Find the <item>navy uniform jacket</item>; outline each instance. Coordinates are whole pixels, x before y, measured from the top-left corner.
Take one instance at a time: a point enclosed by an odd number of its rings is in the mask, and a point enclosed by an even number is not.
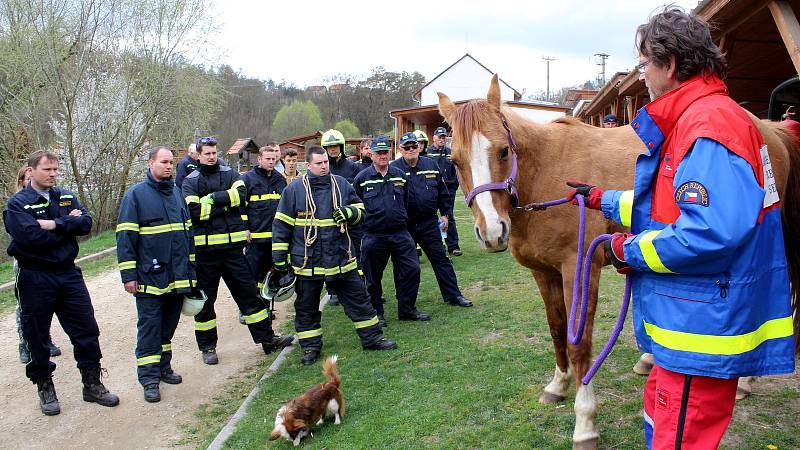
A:
[[[363,200],[366,214],[362,227],[366,233],[381,235],[387,235],[406,230],[408,217],[406,208],[407,200],[405,174],[399,169],[395,167],[389,167],[386,176],[381,175],[373,166],[369,166],[357,175],[353,184],[356,194]]]
[[[8,199],[7,208],[3,213],[6,230],[12,239],[7,250],[8,254],[16,259],[20,268],[50,271],[74,267],[74,260],[78,253],[78,244],[75,236],[89,235],[92,225],[92,219],[88,211],[78,201],[70,191],[56,187],[50,188],[48,201],[29,185]],[[55,220],[56,230],[43,230],[36,219]],[[82,216],[70,216],[69,212],[75,209],[82,211]]]
[[[459,182],[456,169],[451,159],[452,150],[446,146],[439,148],[432,144],[427,150],[426,156],[435,160],[440,170],[444,182],[448,188],[450,195],[455,195],[459,186]]]
[[[136,280],[138,284],[137,293],[153,295],[160,295],[168,293],[186,293],[197,284],[194,263],[194,247],[189,210],[180,191],[171,180],[157,182],[148,171],[145,179],[128,190],[122,200],[116,232],[118,264],[123,283]]]
[[[273,224],[273,241],[272,245],[273,259],[278,267],[288,262],[297,276],[312,277],[316,279],[336,277],[357,268],[356,240],[352,233],[351,225],[346,225],[350,231],[350,240],[341,226],[333,221],[332,180],[338,187],[337,192],[341,194],[341,205],[357,207],[358,214],[355,225],[363,219],[364,206],[349,183],[344,178],[334,175],[317,176],[310,172],[299,179],[292,182],[283,192]],[[302,180],[307,176],[315,207],[314,212],[306,197],[306,189]],[[311,244],[307,244],[307,236],[312,235],[316,226],[316,237]]]
[[[355,177],[361,170],[360,166],[344,157],[340,154],[339,158],[329,158],[330,164],[330,173],[345,178],[351,185]]]
[[[228,166],[217,164],[210,166],[200,164],[196,170],[187,176],[182,187],[184,197],[190,212],[194,234],[194,242],[198,250],[231,247],[243,247],[246,242],[247,226],[244,205],[246,190],[244,182],[240,179],[239,174]],[[200,201],[204,196],[212,196],[214,200],[213,206]]]
[[[185,179],[185,177],[197,169],[198,165],[198,161],[192,158],[188,154],[178,163],[176,171],[175,185],[180,189],[182,188],[182,184]]]
[[[452,217],[452,207],[447,200],[450,195],[448,189],[442,179],[438,165],[433,159],[426,157],[420,157],[415,167],[410,167],[403,157],[394,161],[389,166],[399,169],[404,173],[407,180],[407,187],[409,223],[422,223],[433,219],[435,222],[437,210],[444,216]]]
[[[251,242],[264,242],[272,239],[272,225],[281,195],[287,184],[286,179],[282,174],[275,170],[268,172],[260,167],[255,167],[242,176],[246,186],[246,213],[248,220],[248,226],[251,233]]]

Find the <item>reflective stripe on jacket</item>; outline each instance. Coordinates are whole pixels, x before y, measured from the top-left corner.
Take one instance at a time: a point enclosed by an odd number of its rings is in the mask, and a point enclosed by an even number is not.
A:
[[[423,156],[419,156],[416,166],[410,167],[403,157],[390,163],[390,167],[395,167],[405,174],[407,181],[408,208],[409,222],[414,223],[420,223],[436,219],[437,210],[443,215],[452,216],[452,207],[448,201],[450,195],[447,187],[442,179],[439,167],[433,159]]]
[[[408,217],[406,207],[407,199],[405,174],[396,167],[388,167],[386,176],[381,175],[374,166],[370,166],[357,175],[353,184],[356,194],[362,199],[367,213],[362,226],[366,233],[384,235],[407,230],[407,223]]]
[[[774,180],[764,171],[766,148],[750,117],[728,97],[723,82],[713,77],[706,81],[696,77],[641,109],[631,125],[645,144],[645,151],[638,157],[633,191],[605,191],[601,206],[606,217],[629,226],[635,235],[624,243],[625,260],[633,267],[634,327],[640,350],[653,353],[657,364],[674,372],[724,378],[789,373],[794,371],[793,344],[789,286],[779,204],[764,192],[775,189]]]
[[[258,242],[269,241],[272,237],[272,225],[281,195],[287,184],[286,179],[283,175],[274,170],[269,172],[259,167],[255,167],[242,176],[246,186],[246,214],[252,242]]]
[[[244,182],[240,178],[238,173],[227,166],[223,166],[218,163],[212,166],[201,165],[192,173],[187,176],[182,187],[184,198],[190,212],[194,234],[194,242],[199,252],[207,249],[229,247],[242,247],[246,244],[247,227],[245,211],[246,190]],[[207,196],[213,198],[213,205],[201,199]]]

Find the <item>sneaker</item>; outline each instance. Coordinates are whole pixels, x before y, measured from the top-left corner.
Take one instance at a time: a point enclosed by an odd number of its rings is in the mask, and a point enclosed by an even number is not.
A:
[[[53,343],[52,338],[53,337],[50,337],[48,343],[49,350],[50,354],[51,357],[60,356],[62,353],[61,349]]]
[[[52,378],[48,378],[37,382],[37,388],[40,401],[40,408],[43,414],[50,416],[60,414],[60,405],[58,401],[52,380]]]
[[[269,354],[276,350],[279,350],[291,345],[293,341],[294,337],[292,335],[284,336],[280,336],[276,335],[271,338],[267,341],[262,343],[262,348],[265,354]]]
[[[28,364],[31,360],[31,356],[26,344],[20,342],[19,347],[19,359],[22,364]]]
[[[463,252],[459,249],[461,248],[456,248],[448,252],[453,256],[462,256],[463,254]]]
[[[302,358],[300,362],[304,365],[310,365],[316,362],[320,355],[320,351],[313,349],[306,349]]]
[[[202,356],[203,362],[208,365],[215,365],[219,363],[218,357],[214,348],[210,348],[212,349],[202,350]]]
[[[389,340],[385,338],[381,338],[380,340],[372,344],[361,347],[365,350],[375,350],[379,351],[397,349],[398,347],[396,341]]]
[[[145,401],[151,403],[155,403],[160,402],[161,398],[159,387],[159,383],[152,383],[144,386],[144,397]]]
[[[168,384],[176,385],[182,383],[182,376],[174,372],[171,368],[167,368],[167,369],[161,372],[161,381]]]

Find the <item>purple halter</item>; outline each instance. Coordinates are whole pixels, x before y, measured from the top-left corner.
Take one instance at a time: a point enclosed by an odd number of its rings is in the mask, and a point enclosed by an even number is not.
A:
[[[507,138],[512,157],[512,168],[510,176],[506,180],[498,182],[491,182],[475,187],[465,195],[465,199],[468,206],[470,206],[474,198],[480,193],[485,192],[498,190],[507,192],[510,195],[512,206],[517,207],[518,203],[518,192],[515,184],[518,172],[516,150],[516,146],[510,129],[505,118],[501,112],[501,119],[503,126],[507,132]]]

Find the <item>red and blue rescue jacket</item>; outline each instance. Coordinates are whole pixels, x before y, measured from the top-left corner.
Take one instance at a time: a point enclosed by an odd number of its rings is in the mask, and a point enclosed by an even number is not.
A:
[[[748,114],[728,96],[725,84],[717,77],[694,77],[641,109],[631,124],[645,145],[645,151],[637,157],[633,191],[605,191],[602,200],[603,215],[630,228],[635,235],[624,242],[625,259],[633,269],[634,327],[640,350],[654,354],[656,364],[674,372],[721,378],[789,373],[794,371],[790,290],[781,221],[780,201],[764,141]]]

